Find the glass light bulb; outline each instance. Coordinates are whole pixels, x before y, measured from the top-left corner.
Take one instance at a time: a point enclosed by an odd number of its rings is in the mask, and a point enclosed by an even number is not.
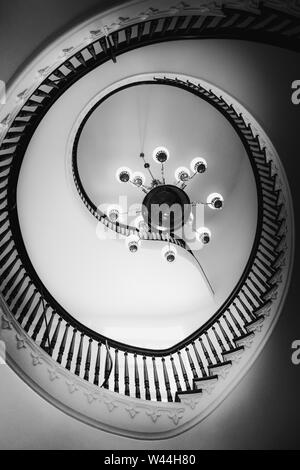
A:
[[[145,175],[141,172],[136,172],[134,173],[133,174],[131,180],[133,184],[139,187],[144,185],[146,180]]]
[[[126,167],[121,167],[117,170],[116,174],[116,178],[118,182],[126,183],[126,182],[130,181],[132,177],[132,173],[130,169]]]
[[[181,181],[183,182],[187,181],[190,177],[190,172],[188,168],[184,167],[180,167],[176,169],[175,173],[175,177],[177,181]]]
[[[168,244],[163,247],[161,252],[164,259],[170,263],[175,261],[177,256],[177,251],[175,247],[171,245]]]
[[[131,253],[138,251],[139,247],[140,247],[141,241],[139,237],[137,237],[139,236],[134,234],[127,237],[126,236],[125,243],[130,252],[133,252]]]
[[[207,198],[207,203],[211,209],[217,210],[221,210],[223,207],[224,203],[224,199],[221,194],[217,193],[211,193]]]
[[[211,238],[211,231],[206,227],[201,227],[196,230],[196,236],[199,241],[204,245],[208,244],[210,242]]]
[[[160,147],[155,148],[152,155],[155,162],[162,164],[166,162],[170,157],[170,155],[168,149],[165,147],[160,146]]]
[[[145,221],[143,217],[144,216],[138,216],[134,221],[134,226],[142,232],[145,232],[149,230],[148,224]]]
[[[199,173],[203,173],[206,171],[207,167],[207,163],[205,159],[203,158],[198,157],[198,158],[193,159],[190,165],[191,171],[194,173],[198,172]]]
[[[121,213],[124,212],[120,206],[116,204],[112,205],[111,205],[106,209],[105,213],[106,212],[110,221],[114,223],[120,220],[121,218]]]

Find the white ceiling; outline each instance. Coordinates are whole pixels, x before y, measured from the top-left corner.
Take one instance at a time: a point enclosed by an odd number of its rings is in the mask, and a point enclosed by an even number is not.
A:
[[[168,177],[172,178],[175,167],[180,164],[188,164],[193,157],[199,154],[206,156],[209,167],[207,174],[201,176],[191,184],[191,199],[201,199],[213,191],[222,192],[226,202],[223,212],[205,212],[205,223],[212,231],[214,238],[208,247],[197,254],[216,292],[214,299],[210,294],[200,272],[185,251],[180,252],[175,264],[171,266],[162,259],[160,242],[151,242],[135,255],[129,254],[121,240],[100,240],[96,235],[97,223],[78,198],[70,174],[70,155],[66,155],[67,144],[73,124],[85,104],[102,89],[123,77],[147,71],[176,71],[176,62],[172,61],[172,53],[179,48],[186,61],[187,44],[177,42],[150,47],[130,53],[120,59],[117,65],[109,63],[80,80],[57,101],[43,120],[29,145],[20,174],[17,193],[20,222],[25,243],[34,266],[45,285],[55,298],[73,315],[88,326],[119,340],[140,346],[161,348],[173,345],[200,326],[221,305],[236,283],[247,261],[254,236],[257,212],[254,180],[242,145],[227,121],[207,104],[182,91],[160,86],[148,86],[127,90],[111,98],[93,114],[84,130],[79,149],[79,166],[84,185],[95,202],[116,202],[121,188],[113,177],[117,168],[125,164],[137,170],[141,168],[138,155],[141,150],[141,130],[147,126],[144,149],[147,155],[158,145],[166,145],[171,153]],[[199,43],[189,42],[189,59],[194,66],[199,50]],[[135,188],[128,188],[129,199],[133,201],[139,194]],[[198,77],[202,75],[203,63],[198,62]]]

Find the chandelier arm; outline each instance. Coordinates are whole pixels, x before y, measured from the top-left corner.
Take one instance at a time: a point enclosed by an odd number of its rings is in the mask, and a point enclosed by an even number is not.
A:
[[[161,167],[161,169],[162,181],[164,185],[166,183],[164,171],[164,165],[162,162]]]
[[[155,178],[150,168],[150,164],[146,162],[145,158],[145,154],[142,152],[141,151],[140,156],[143,159],[144,163],[144,168],[147,169],[152,179],[152,182],[156,181],[155,180]]]
[[[196,171],[194,174],[193,172],[193,175],[189,177],[186,181],[180,181],[182,180],[177,181],[182,183],[182,184],[181,188],[184,189],[186,188],[190,180],[192,180],[197,173]]]
[[[141,188],[142,191],[147,194],[148,192],[147,188],[143,185],[137,186],[139,185],[136,185],[133,181],[129,180],[129,181],[133,186],[137,188]]]
[[[147,169],[152,179],[152,181],[156,181],[155,180],[154,174],[153,176],[151,169],[150,171],[150,167],[147,168]]]
[[[210,203],[199,201],[195,201],[191,203],[191,206],[201,205],[205,205],[209,206],[210,204]]]

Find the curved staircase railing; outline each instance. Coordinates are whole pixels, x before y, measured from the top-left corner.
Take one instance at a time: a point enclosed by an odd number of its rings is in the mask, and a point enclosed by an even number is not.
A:
[[[161,18],[129,26],[91,44],[67,60],[49,75],[33,92],[15,116],[11,118],[10,126],[0,147],[0,280],[2,296],[18,322],[30,337],[59,364],[89,382],[128,396],[159,401],[178,401],[182,395],[212,387],[219,377],[231,367],[233,360],[251,342],[256,330],[269,312],[273,300],[277,294],[277,288],[285,258],[286,215],[282,192],[277,183],[277,174],[260,141],[242,115],[237,112],[234,106],[201,85],[176,79],[158,78],[164,84],[183,87],[213,104],[232,124],[242,139],[254,170],[258,192],[259,217],[254,246],[241,280],[225,303],[208,322],[183,341],[166,350],[155,350],[139,348],[118,342],[97,333],[82,325],[60,306],[43,285],[35,271],[26,252],[19,226],[16,203],[16,190],[18,174],[26,148],[35,129],[49,108],[64,91],[89,70],[111,59],[116,60],[118,55],[130,49],[160,41],[182,38],[217,37],[216,32],[223,29],[223,35],[234,27],[240,30],[267,30],[270,37],[274,34],[287,36],[282,43],[287,47],[295,29],[294,18],[289,16],[285,23],[270,10],[264,9],[264,18],[244,12],[233,15],[233,10],[226,17],[183,17]],[[300,47],[296,40],[293,47]]]

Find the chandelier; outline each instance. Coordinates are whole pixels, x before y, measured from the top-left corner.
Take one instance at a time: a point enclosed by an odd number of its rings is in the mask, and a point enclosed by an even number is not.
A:
[[[209,194],[205,201],[191,201],[187,191],[189,183],[193,178],[204,174],[207,170],[207,161],[203,158],[197,157],[192,160],[189,168],[181,166],[175,170],[173,182],[166,182],[165,167],[170,158],[170,153],[166,147],[161,146],[154,149],[152,156],[154,161],[160,166],[160,176],[156,177],[152,171],[150,163],[146,161],[145,153],[140,153],[140,158],[150,177],[150,183],[147,183],[145,174],[139,171],[134,172],[127,167],[120,167],[116,173],[116,178],[119,183],[132,185],[141,190],[144,194],[139,215],[135,220],[135,227],[138,233],[126,236],[126,244],[130,252],[135,253],[140,247],[142,236],[150,232],[161,232],[168,241],[167,245],[162,248],[162,256],[169,262],[174,262],[176,258],[176,248],[170,244],[171,237],[185,239],[184,228],[189,227],[189,231],[193,233],[201,249],[211,241],[211,231],[202,224],[198,225],[194,216],[196,207],[205,206],[213,210],[222,210],[225,201],[220,193]],[[107,216],[111,222],[118,223],[123,213],[121,207],[113,206],[107,210]]]

